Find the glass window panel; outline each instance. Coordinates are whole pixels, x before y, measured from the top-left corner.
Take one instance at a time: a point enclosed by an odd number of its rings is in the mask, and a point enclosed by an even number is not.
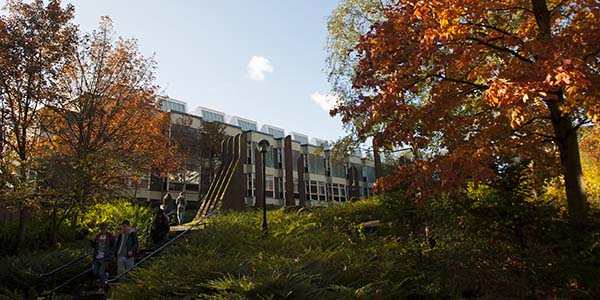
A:
[[[267,175],[265,179],[266,179],[266,183],[265,187],[267,191],[273,191],[274,189],[274,176],[270,175]]]

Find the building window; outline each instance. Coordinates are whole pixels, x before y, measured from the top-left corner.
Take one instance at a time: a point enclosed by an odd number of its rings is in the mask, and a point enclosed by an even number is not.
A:
[[[303,154],[303,159],[304,169],[306,173],[309,173],[308,160],[308,156],[306,153],[304,156]]]
[[[309,154],[306,156],[308,157],[308,161],[309,169],[311,174],[315,174],[324,175],[324,161],[322,157],[317,155]]]
[[[276,196],[276,198],[283,199],[285,195],[284,192],[284,177],[276,177],[275,183],[277,184],[278,189],[278,193]]]
[[[247,145],[247,164],[252,164],[252,159],[253,147],[252,142],[248,142]]]
[[[326,200],[326,192],[325,183],[323,182],[317,182],[318,186],[319,194],[319,200],[323,201]]]
[[[315,181],[310,181],[310,195],[311,195],[310,199],[313,200],[319,200],[318,193],[318,183]]]
[[[164,111],[169,111],[167,110],[175,111],[179,112],[186,113],[186,109],[184,104],[174,102],[167,99],[165,99],[162,104],[162,107]]]
[[[365,166],[363,169],[363,173],[366,178],[365,182],[373,183],[376,181],[375,170],[375,168],[371,166]]]
[[[265,179],[266,181],[265,187],[266,191],[270,191],[273,192],[274,190],[274,176],[270,175],[267,175]]]
[[[332,162],[331,158],[329,161],[331,170],[331,175],[332,177],[345,178],[346,176],[344,165],[338,161],[333,160]]]
[[[273,198],[274,196],[274,176],[270,175],[267,175],[265,178],[265,197],[269,197]]]
[[[255,193],[255,174],[253,173],[248,173],[247,175],[246,173],[247,181],[247,197],[254,197]]]
[[[209,111],[205,110],[202,110],[202,117],[204,120],[212,122],[215,121],[223,123],[225,123],[224,120],[224,115]]]
[[[340,195],[339,188],[339,184],[332,184],[332,188],[333,200],[338,201],[340,201]]]
[[[304,135],[300,134],[292,133],[292,139],[300,143],[301,145],[308,144],[308,137]]]
[[[295,199],[299,199],[299,185],[298,180],[299,179],[295,178],[293,180],[293,185],[294,197]]]
[[[273,147],[269,147],[269,149],[265,154],[265,166],[269,168],[273,168],[274,166],[274,149]]]
[[[283,138],[285,135],[283,130],[273,128],[269,127],[268,129],[267,127],[267,132],[270,134],[275,138]]]
[[[283,150],[279,148],[276,149],[277,157],[277,168],[282,169],[283,167]]]
[[[256,123],[246,121],[238,119],[238,125],[242,130],[243,131],[255,131],[257,130]]]

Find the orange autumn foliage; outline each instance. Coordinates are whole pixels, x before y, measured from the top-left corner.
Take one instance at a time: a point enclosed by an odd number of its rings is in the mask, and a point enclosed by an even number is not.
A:
[[[353,53],[361,58],[357,66],[353,87],[361,95],[358,101],[346,101],[330,112],[340,115],[345,123],[354,125],[360,139],[375,135],[382,146],[387,148],[408,145],[419,150],[412,165],[401,167],[396,173],[379,181],[377,186],[383,190],[391,188],[407,178],[412,191],[450,190],[462,187],[466,181],[485,182],[493,179],[498,166],[514,158],[534,161],[540,172],[550,174],[559,173],[565,175],[570,213],[585,212],[586,202],[581,180],[577,131],[581,125],[597,122],[600,112],[600,2],[591,0],[509,0],[479,1],[473,0],[404,0],[385,10],[386,20],[373,25],[368,33],[362,36]]]
[[[107,190],[120,188],[129,178],[146,175],[152,169],[161,173],[176,168],[176,161],[172,159],[175,149],[169,145],[171,140],[168,135],[170,120],[168,113],[159,111],[160,103],[157,99],[153,73],[155,62],[150,58],[146,58],[140,54],[135,40],[114,39],[111,20],[104,16],[98,30],[82,38],[80,47],[73,65],[63,76],[64,89],[70,93],[66,98],[71,99],[65,105],[48,107],[50,111],[44,120],[48,136],[47,142],[52,151],[49,155],[61,155],[70,163],[75,171],[81,174],[81,190],[88,189],[82,197],[103,193]]]

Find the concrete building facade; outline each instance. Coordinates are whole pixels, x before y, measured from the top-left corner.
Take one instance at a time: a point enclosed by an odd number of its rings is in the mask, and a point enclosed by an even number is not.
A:
[[[205,211],[218,207],[225,209],[242,209],[249,206],[262,207],[262,203],[256,199],[262,199],[262,164],[265,163],[265,193],[267,205],[280,206],[300,206],[305,207],[326,206],[340,204],[353,199],[363,198],[372,195],[372,188],[375,181],[375,162],[358,152],[341,159],[334,159],[326,140],[315,138],[293,131],[287,132],[282,128],[264,124],[259,129],[258,122],[235,116],[229,116],[224,113],[210,109],[199,107],[191,113],[186,112],[187,104],[166,97],[163,101],[163,108],[169,111],[172,124],[185,124],[193,128],[199,128],[202,121],[219,122],[225,126],[225,132],[230,138],[222,144],[222,164],[206,194],[200,194],[199,180],[193,179],[200,176],[190,175],[187,183],[173,178],[166,180],[148,175],[141,184],[129,187],[128,193],[133,193],[138,200],[159,201],[165,192],[176,193],[184,191],[188,200],[197,201],[197,205],[205,207]],[[271,145],[263,163],[261,154],[257,149],[258,142],[265,138]]]

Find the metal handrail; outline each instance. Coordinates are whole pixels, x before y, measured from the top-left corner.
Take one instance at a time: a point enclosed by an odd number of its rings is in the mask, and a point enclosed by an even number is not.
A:
[[[43,277],[53,275],[61,271],[79,261],[93,254],[93,251],[90,252],[75,259],[49,272],[38,274],[38,276]],[[89,268],[84,271],[78,274],[56,287],[51,290],[42,296],[48,296],[57,291],[68,284],[84,275],[88,272],[94,268]],[[145,230],[148,226],[152,225],[153,221],[152,221],[140,226],[141,230]],[[167,216],[173,215],[174,211],[164,214]]]
[[[69,262],[63,265],[62,265],[55,269],[51,271],[44,273],[38,274],[39,277],[46,277],[54,274],[59,272],[68,267],[85,258],[93,254],[93,251],[89,251],[89,252],[81,256],[76,258]]]
[[[49,296],[51,295],[65,286],[89,272],[93,270],[93,267],[91,267],[73,277],[56,287],[46,293],[41,296],[43,297]]]
[[[126,270],[122,274],[118,275],[114,278],[106,281],[107,284],[113,283],[126,275],[131,271],[148,259],[155,255],[187,233],[193,228],[199,225],[206,219],[216,213],[216,210],[213,211],[200,218],[198,221],[188,227],[187,229],[168,241],[136,263],[133,267]]]

